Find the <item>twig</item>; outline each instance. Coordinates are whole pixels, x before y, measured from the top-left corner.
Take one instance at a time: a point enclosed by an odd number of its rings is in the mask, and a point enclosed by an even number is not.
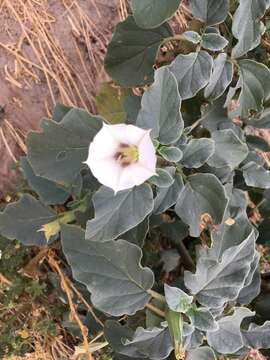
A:
[[[166,301],[165,297],[162,295],[158,293],[153,290],[148,290],[147,292],[155,299],[162,303],[165,303]]]
[[[146,309],[147,308],[154,313],[159,316],[165,318],[165,312],[157,308],[153,305],[149,303],[146,305]]]
[[[68,298],[68,302],[70,307],[71,313],[74,319],[77,323],[80,328],[83,337],[83,341],[85,350],[85,354],[87,355],[89,360],[93,360],[91,353],[89,351],[89,345],[87,337],[88,335],[88,331],[86,327],[83,324],[80,318],[77,313],[75,306],[73,303],[72,299],[72,295],[73,293],[69,286],[68,282],[65,276],[59,266],[57,261],[54,259],[54,255],[53,252],[49,252],[47,258],[49,263],[52,268],[56,270],[56,271],[60,277],[62,289],[64,290]]]

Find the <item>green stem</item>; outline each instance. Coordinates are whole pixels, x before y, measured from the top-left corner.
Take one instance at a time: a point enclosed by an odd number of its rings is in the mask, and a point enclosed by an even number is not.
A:
[[[165,318],[165,312],[164,312],[153,305],[149,303],[147,305],[146,303],[146,308],[148,309],[160,317]]]
[[[178,244],[178,249],[180,253],[182,262],[187,270],[189,270],[193,272],[197,269],[196,268],[195,264],[188,251],[183,242],[184,241],[180,241]]]
[[[158,293],[153,290],[149,290],[147,291],[152,297],[153,298],[161,302],[162,303],[166,303],[166,301],[165,296],[162,295]]]

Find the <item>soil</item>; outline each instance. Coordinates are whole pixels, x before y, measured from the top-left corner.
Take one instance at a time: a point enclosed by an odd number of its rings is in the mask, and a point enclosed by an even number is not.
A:
[[[27,132],[32,129],[38,129],[41,119],[50,116],[55,103],[60,102],[69,105],[84,107],[95,113],[94,97],[100,84],[106,77],[102,64],[107,43],[111,36],[115,23],[119,21],[119,17],[124,16],[126,11],[123,0],[37,0],[0,0],[0,158],[0,199],[13,189],[16,179],[16,173],[14,164],[26,150],[24,143]]]

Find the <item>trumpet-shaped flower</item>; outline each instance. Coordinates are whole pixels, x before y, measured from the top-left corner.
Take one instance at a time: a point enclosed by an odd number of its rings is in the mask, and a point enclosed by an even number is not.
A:
[[[90,145],[89,150],[89,155],[86,163],[100,183],[112,189],[116,192],[138,186],[154,175],[155,175],[156,161],[155,149],[150,136],[150,130],[144,130],[133,125],[120,124],[114,125],[108,125],[104,123],[102,128],[97,134]]]

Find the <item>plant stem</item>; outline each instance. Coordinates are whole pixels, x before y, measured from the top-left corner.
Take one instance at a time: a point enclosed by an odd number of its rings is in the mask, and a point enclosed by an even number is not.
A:
[[[178,249],[180,253],[182,261],[185,266],[187,270],[189,270],[193,272],[196,270],[196,267],[194,262],[184,244],[183,241],[180,241],[178,244]]]
[[[161,302],[162,303],[166,303],[166,300],[164,296],[158,293],[153,290],[149,290],[147,291],[152,297],[153,298]]]
[[[146,305],[146,309],[147,308],[154,313],[159,316],[165,318],[165,312],[159,309],[153,305],[149,303]]]

